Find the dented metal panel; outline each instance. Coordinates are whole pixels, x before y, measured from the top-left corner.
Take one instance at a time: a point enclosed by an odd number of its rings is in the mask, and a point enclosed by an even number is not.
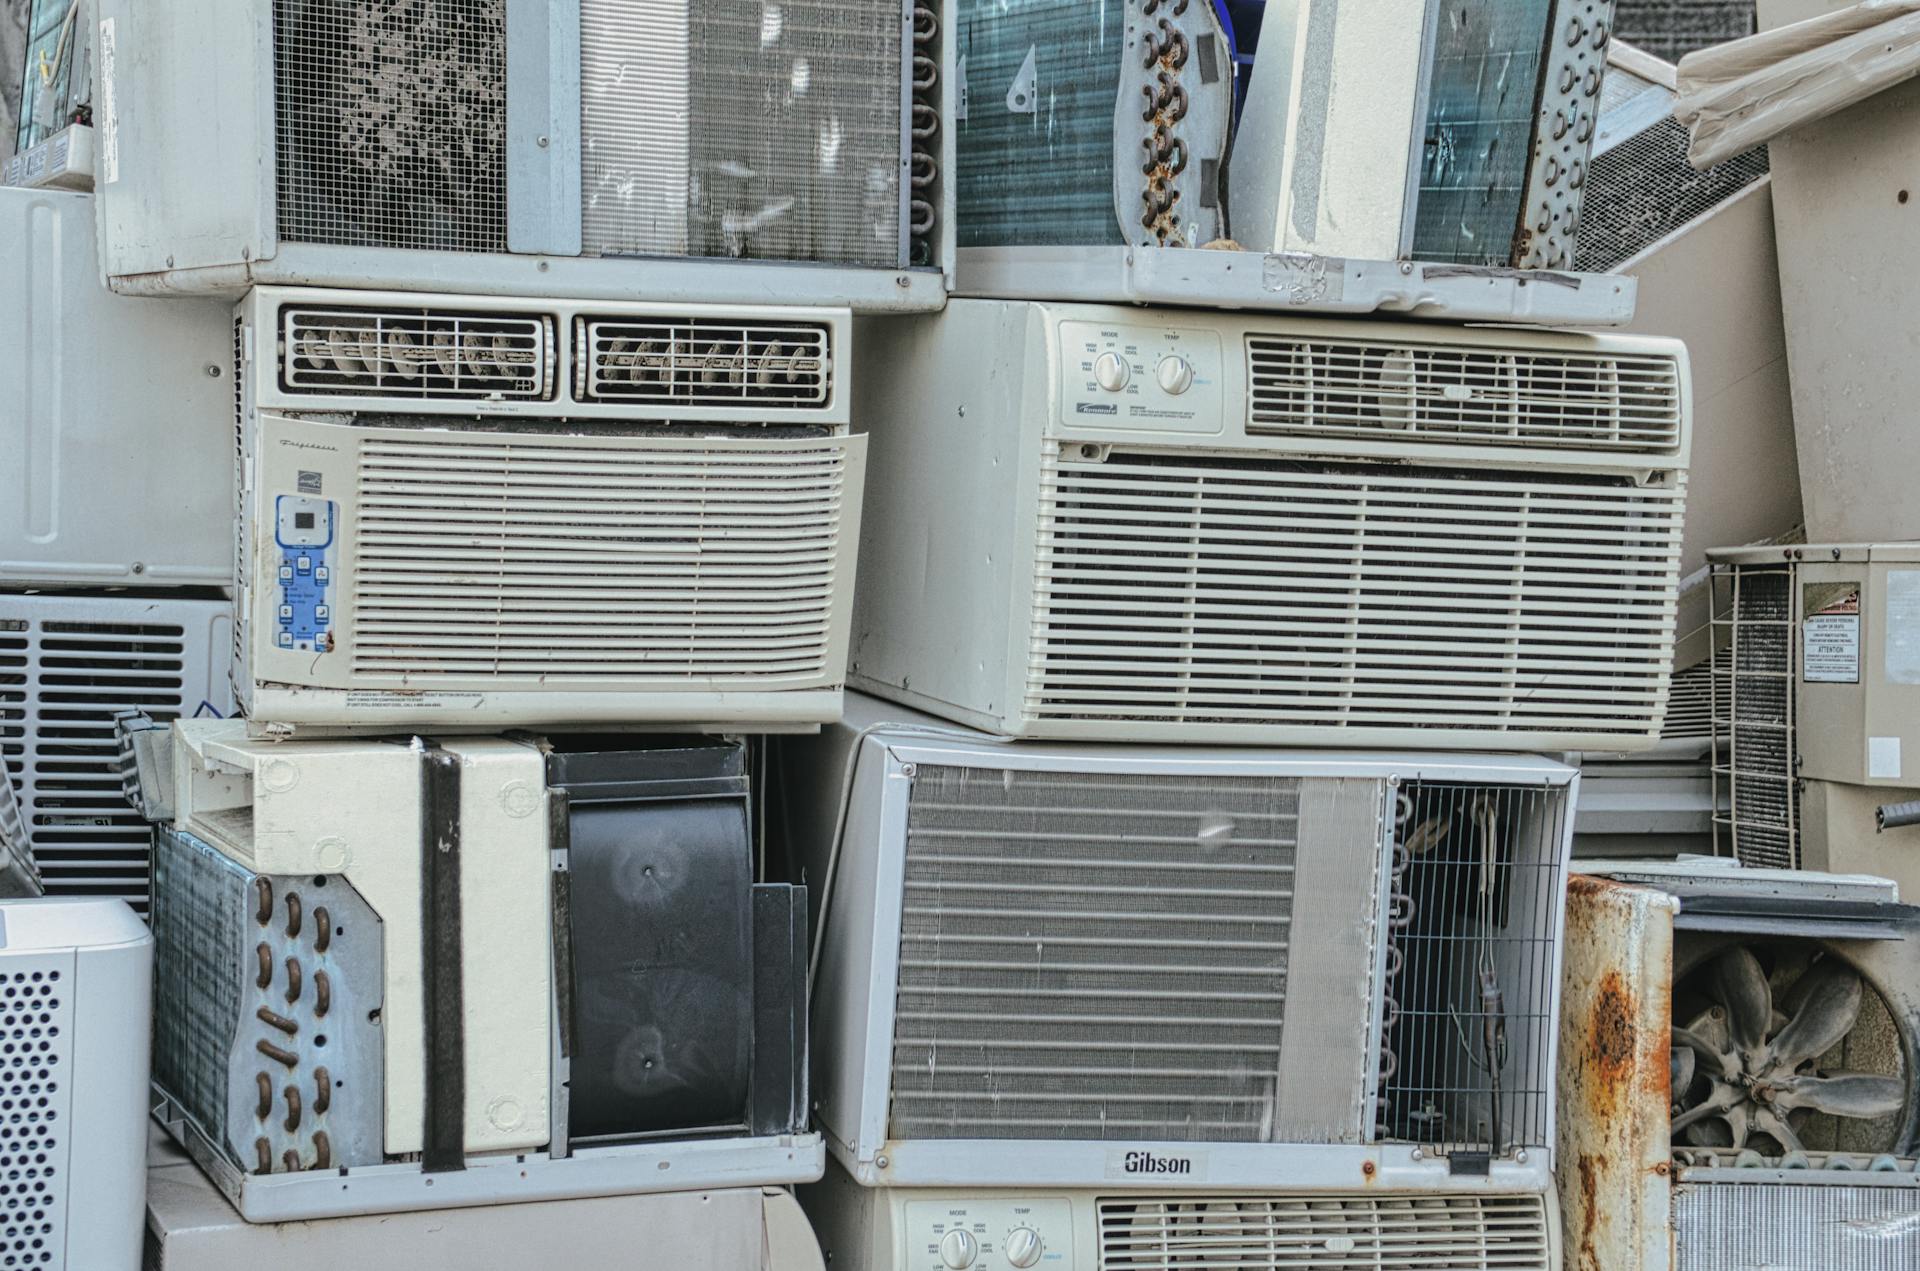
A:
[[[1560,1107],[1557,1156],[1568,1271],[1615,1271],[1620,1268],[1663,1269],[1671,1264],[1671,1147],[1669,1134],[1671,999],[1673,922],[1680,903],[1667,894],[1588,876],[1574,876],[1567,887],[1558,1098]]]

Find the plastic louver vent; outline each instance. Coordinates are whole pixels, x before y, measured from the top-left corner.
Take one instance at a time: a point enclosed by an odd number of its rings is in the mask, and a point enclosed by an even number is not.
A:
[[[1249,336],[1249,432],[1370,438],[1386,436],[1448,442],[1659,452],[1676,447],[1681,432],[1681,383],[1678,365],[1672,358],[1328,339],[1302,340]]]
[[[555,346],[553,318],[538,314],[457,313],[428,309],[417,310],[284,306],[280,312],[282,335],[281,385],[288,392],[418,399],[486,399],[551,400],[555,394]]]
[[[686,686],[716,680],[731,688],[778,688],[840,672],[828,662],[834,594],[851,562],[841,527],[849,498],[847,438],[756,442],[729,435],[694,446],[679,438],[558,439],[473,432],[452,439],[390,433],[361,440],[348,641],[356,675],[451,687],[538,688],[566,681],[634,681]]]
[[[581,400],[686,404],[764,403],[774,405],[826,408],[830,401],[831,369],[828,328],[818,323],[731,322],[722,320],[665,318],[650,320],[579,318],[575,320],[576,393]]]
[[[893,1057],[890,1138],[1136,1139],[1261,1142],[1270,1134],[1288,974],[1301,788],[1293,778],[1080,774],[922,765],[915,777],[908,813],[906,874]]]
[[[184,701],[186,640],[182,627],[167,624],[60,621],[30,622],[0,619],[0,712],[6,716],[0,746],[17,785],[33,851],[50,896],[119,897],[145,914],[148,898],[151,849],[149,827],[127,803],[121,785],[114,714],[135,707],[157,714],[191,714],[197,703]]]
[[[10,956],[0,977],[0,1083],[9,1089],[11,1109],[0,1127],[0,1156],[8,1168],[6,1188],[0,1191],[0,1267],[26,1269],[67,1267],[65,1232],[69,1221],[85,1221],[84,1211],[69,1208],[83,1204],[88,1180],[81,1179],[76,1193],[68,1166],[70,1148],[66,1134],[75,1079],[73,1068],[72,956],[44,955]]]
[[[1255,1271],[1291,1269],[1364,1268],[1368,1271],[1436,1271],[1439,1267],[1544,1271],[1552,1265],[1544,1201],[1538,1196],[1466,1195],[1330,1195],[1287,1197],[1102,1198],[1098,1203],[1101,1271],[1171,1271],[1175,1268],[1218,1267]]]
[[[1050,450],[1044,461],[1032,650],[1025,709],[1035,719],[1484,730],[1488,737],[1539,732],[1651,737],[1659,728],[1670,659],[1685,482],[1643,489],[1621,478],[1113,452],[1105,462]]]

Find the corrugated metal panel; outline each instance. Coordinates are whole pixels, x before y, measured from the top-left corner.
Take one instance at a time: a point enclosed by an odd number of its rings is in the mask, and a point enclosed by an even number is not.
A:
[[[1098,1203],[1101,1271],[1172,1271],[1176,1268],[1229,1267],[1252,1271],[1365,1269],[1369,1271],[1429,1271],[1449,1267],[1546,1271],[1555,1264],[1544,1200],[1537,1196],[1332,1194],[1291,1197],[1102,1198]]]
[[[1537,353],[1475,345],[1393,343],[1348,339],[1293,340],[1259,335],[1247,337],[1250,409],[1248,431],[1375,438],[1390,434],[1397,439],[1659,452],[1680,444],[1682,383],[1678,362],[1672,357],[1582,354],[1571,350]]]
[[[733,257],[892,266],[904,264],[901,187],[906,149],[902,8],[900,0],[791,0],[776,6],[726,4],[705,0],[583,0],[580,9],[582,51],[583,239],[586,254]]]
[[[500,689],[547,686],[554,680],[641,681],[723,680],[738,688],[773,687],[840,671],[828,662],[837,592],[845,591],[853,563],[842,520],[857,496],[847,438],[798,438],[777,446],[747,446],[724,436],[701,448],[640,438],[543,440],[539,433],[417,433],[383,430],[360,440],[347,644],[356,676]]]
[[[1487,735],[1542,730],[1649,737],[1658,731],[1670,665],[1684,482],[1641,489],[1621,479],[1512,471],[1468,471],[1113,451],[1104,462],[1050,446],[1044,459],[1032,650],[1025,709],[1031,719],[1117,719],[1486,730]]]

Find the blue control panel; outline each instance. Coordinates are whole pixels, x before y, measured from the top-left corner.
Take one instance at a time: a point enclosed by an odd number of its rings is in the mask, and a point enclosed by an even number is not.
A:
[[[275,639],[278,648],[323,654],[333,652],[332,581],[336,564],[336,506],[330,501],[309,496],[283,495],[276,498],[276,541],[279,551]]]

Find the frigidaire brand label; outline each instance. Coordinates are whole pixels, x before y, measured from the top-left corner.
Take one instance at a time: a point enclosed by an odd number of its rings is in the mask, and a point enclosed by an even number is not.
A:
[[[1204,1178],[1206,1173],[1206,1152],[1181,1152],[1162,1153],[1151,1149],[1110,1149],[1107,1155],[1106,1174],[1107,1179],[1146,1178],[1189,1179]]]

